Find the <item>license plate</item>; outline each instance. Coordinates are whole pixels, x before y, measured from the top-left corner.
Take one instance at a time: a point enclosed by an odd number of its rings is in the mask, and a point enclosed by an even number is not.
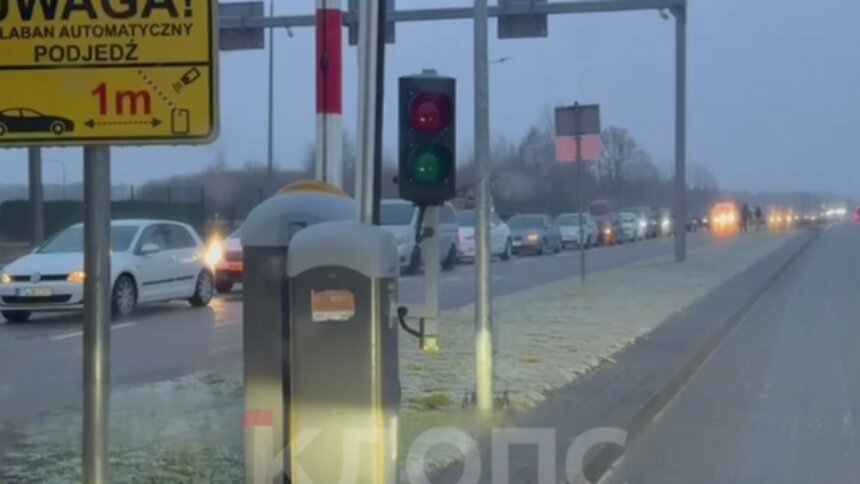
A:
[[[232,271],[241,272],[243,271],[243,263],[241,262],[231,262],[233,263],[228,263],[228,270]]]
[[[51,296],[53,291],[49,288],[22,288],[16,290],[17,296],[28,297],[38,297]]]
[[[520,241],[513,241],[513,244],[512,244],[514,247],[518,247],[524,244]]]

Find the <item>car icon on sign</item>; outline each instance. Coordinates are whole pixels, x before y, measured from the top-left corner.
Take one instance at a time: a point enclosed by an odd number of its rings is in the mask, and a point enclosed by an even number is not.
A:
[[[31,109],[23,108],[12,108],[0,111],[0,136],[10,133],[52,133],[56,135],[61,135],[65,133],[74,131],[74,122],[64,117],[47,115],[43,114]]]

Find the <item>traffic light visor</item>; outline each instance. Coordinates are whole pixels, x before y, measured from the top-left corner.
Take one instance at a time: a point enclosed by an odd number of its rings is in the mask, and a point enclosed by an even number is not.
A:
[[[423,93],[415,97],[412,102],[410,114],[411,118],[411,124],[416,131],[426,134],[436,134],[448,128],[451,123],[451,117],[452,103],[450,98],[446,95],[442,93]]]

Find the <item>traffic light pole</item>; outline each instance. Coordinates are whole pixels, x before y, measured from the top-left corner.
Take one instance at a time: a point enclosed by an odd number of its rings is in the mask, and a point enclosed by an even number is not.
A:
[[[488,43],[488,0],[475,0],[474,16],[475,106],[475,156],[477,171],[476,242],[475,266],[476,270],[476,296],[475,313],[476,401],[478,410],[483,414],[491,414],[494,407],[493,378],[493,339],[492,332],[490,259],[491,255],[490,232],[490,209],[491,202],[490,185],[489,126],[489,66]]]

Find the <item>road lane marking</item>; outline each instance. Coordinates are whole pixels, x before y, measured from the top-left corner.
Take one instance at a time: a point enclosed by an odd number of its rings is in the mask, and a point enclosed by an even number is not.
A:
[[[64,340],[83,336],[83,331],[74,331],[76,332],[67,333],[53,336],[49,337],[50,340],[55,341],[60,341]],[[110,329],[112,330],[125,328],[133,326],[138,323],[133,321],[131,322],[123,323],[111,326]]]

